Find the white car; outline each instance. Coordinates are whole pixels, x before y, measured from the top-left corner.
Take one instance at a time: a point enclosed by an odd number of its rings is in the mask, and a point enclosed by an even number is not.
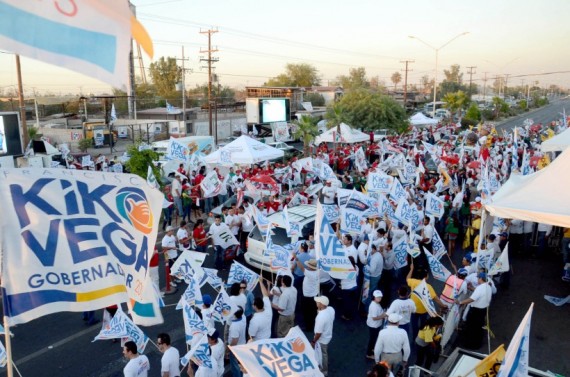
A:
[[[294,147],[287,144],[283,142],[271,142],[273,143],[268,143],[266,144],[277,149],[279,149],[285,151],[295,149]]]
[[[308,239],[314,232],[314,226],[316,214],[316,205],[300,205],[288,208],[289,221],[300,223],[301,230],[301,234],[297,236],[288,237],[286,231],[281,210],[267,217],[271,224],[275,224],[272,229],[272,242],[276,245],[282,246],[296,242],[301,239]],[[249,265],[265,271],[271,272],[270,263],[274,256],[270,253],[266,256],[263,255],[266,242],[265,238],[266,234],[260,231],[257,224],[250,233],[247,242],[247,251],[244,256],[245,260]]]

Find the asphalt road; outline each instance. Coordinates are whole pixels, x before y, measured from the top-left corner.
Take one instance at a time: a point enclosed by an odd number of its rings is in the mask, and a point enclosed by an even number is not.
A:
[[[566,108],[569,115],[570,115],[570,98],[557,98],[551,99],[551,103],[546,106],[509,119],[498,124],[497,127],[498,131],[503,130],[511,130],[516,126],[522,126],[525,119],[532,119],[534,123],[548,124],[552,121],[560,119],[564,108]]]

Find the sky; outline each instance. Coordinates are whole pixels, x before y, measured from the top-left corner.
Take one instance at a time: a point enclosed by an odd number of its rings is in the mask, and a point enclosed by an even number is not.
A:
[[[474,66],[473,82],[482,84],[486,72],[489,86],[497,75],[509,74],[508,86],[538,82],[541,87],[556,84],[566,88],[570,87],[570,47],[568,49],[570,0],[533,1],[523,0],[436,1],[416,0],[395,1],[375,0],[340,1],[336,0],[275,1],[233,0],[131,0],[137,8],[137,16],[153,39],[155,51],[154,60],[164,56],[182,57],[183,45],[187,62],[186,87],[190,88],[207,82],[206,62],[200,61],[206,54],[208,37],[200,31],[217,30],[212,36],[212,46],[218,50],[212,56],[220,60],[213,64],[221,85],[239,88],[259,85],[285,71],[286,63],[309,63],[317,69],[322,85],[329,85],[340,75],[348,75],[351,68],[365,67],[368,78],[377,76],[391,87],[391,74],[399,70],[404,76],[404,60],[414,60],[409,66],[408,84],[419,84],[422,76],[434,77],[436,49],[444,45],[438,52],[438,83],[443,77],[443,70],[459,63],[465,81],[469,78],[466,67]],[[111,90],[109,85],[81,74],[26,58],[21,58],[25,96],[34,92],[100,94]],[[17,86],[14,54],[0,53],[0,89],[9,90]],[[151,61],[143,51],[143,59],[148,78],[148,66]],[[137,60],[134,71],[140,77],[140,68]],[[469,32],[446,45],[451,39],[464,32]]]

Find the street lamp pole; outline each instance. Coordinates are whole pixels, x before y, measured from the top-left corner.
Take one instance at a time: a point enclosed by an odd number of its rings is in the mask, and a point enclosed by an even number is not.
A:
[[[415,36],[409,36],[409,38],[417,40],[435,51],[435,72],[434,79],[433,102],[433,106],[432,110],[433,112],[432,116],[435,116],[436,106],[437,85],[438,69],[438,60],[439,50],[440,50],[458,38],[465,35],[469,34],[469,32],[464,32],[457,35],[442,45],[438,48],[435,47],[419,38]]]

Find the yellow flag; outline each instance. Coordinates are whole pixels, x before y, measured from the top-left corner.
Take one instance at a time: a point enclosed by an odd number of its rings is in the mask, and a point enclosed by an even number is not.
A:
[[[538,162],[537,165],[537,169],[540,170],[544,168],[549,165],[551,161],[549,156],[546,152]]]
[[[481,377],[492,376],[496,375],[503,360],[505,356],[505,351],[504,346],[502,343],[499,347],[481,361],[475,368],[475,372],[477,377]]]

